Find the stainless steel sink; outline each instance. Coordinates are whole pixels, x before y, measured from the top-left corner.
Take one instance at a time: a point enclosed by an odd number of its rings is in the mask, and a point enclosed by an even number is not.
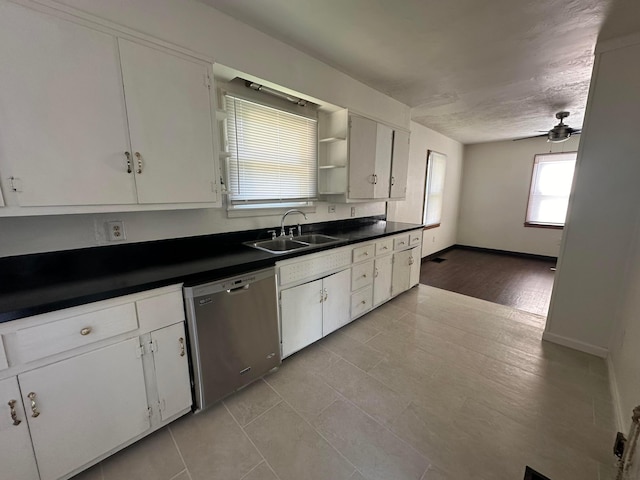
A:
[[[292,240],[288,237],[284,238],[279,238],[254,242],[248,242],[244,244],[271,253],[285,253],[303,248],[308,248],[310,244]]]
[[[342,239],[335,237],[330,236],[321,234],[309,234],[305,235],[301,235],[292,238],[296,241],[308,243],[313,245],[330,243],[342,241]]]
[[[244,245],[272,253],[280,254],[303,249],[311,249],[318,246],[341,242],[344,239],[321,234],[309,234],[293,237],[278,237],[274,239],[249,242],[245,242]]]

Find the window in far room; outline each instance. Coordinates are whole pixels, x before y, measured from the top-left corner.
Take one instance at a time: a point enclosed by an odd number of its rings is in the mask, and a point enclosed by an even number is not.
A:
[[[317,119],[304,116],[227,94],[224,99],[227,113],[226,125],[229,154],[227,162],[227,171],[229,186],[229,196],[228,209],[244,209],[290,207],[295,206],[299,207],[311,205],[317,198]]]
[[[444,192],[444,186],[446,167],[446,155],[432,151],[428,151],[427,158],[427,168],[425,186],[424,204],[423,213],[423,222],[426,228],[434,228],[439,226],[441,222]]]
[[[526,217],[525,226],[555,228],[560,228],[564,226],[576,162],[576,151],[575,152],[561,153],[540,154],[535,156],[533,171]]]

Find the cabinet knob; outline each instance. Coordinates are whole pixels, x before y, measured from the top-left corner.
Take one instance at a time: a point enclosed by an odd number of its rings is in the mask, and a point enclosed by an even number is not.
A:
[[[365,299],[364,301],[363,299],[360,303],[363,305],[367,304],[366,303]]]
[[[409,257],[409,265],[412,265],[414,262],[413,257]]]
[[[126,151],[124,154],[126,158],[127,162],[127,173],[132,173],[131,162],[131,156],[130,152]]]
[[[135,154],[137,161],[137,169],[136,173],[139,174],[141,174],[143,169],[143,165],[142,158],[141,154],[139,152],[135,152]]]
[[[81,328],[80,334],[83,336],[89,335],[92,331],[92,328],[90,327],[86,327],[82,329]]]
[[[178,354],[182,357],[185,356],[185,346],[184,339],[185,338],[181,337],[179,339],[180,350],[180,354]]]
[[[32,417],[37,417],[41,414],[40,413],[37,409],[36,400],[35,402],[36,394],[37,393],[31,392],[27,395],[30,400],[31,403]]]
[[[8,403],[8,404],[10,408],[10,413],[12,421],[14,426],[18,426],[21,422],[21,420],[17,419],[17,413],[15,407],[17,401],[12,399]]]

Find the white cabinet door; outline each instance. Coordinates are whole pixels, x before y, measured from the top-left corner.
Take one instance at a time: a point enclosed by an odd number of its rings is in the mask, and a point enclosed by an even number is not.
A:
[[[393,130],[388,126],[378,123],[376,132],[376,149],[374,175],[374,198],[388,198],[390,191],[391,165],[392,159]]]
[[[404,250],[393,255],[392,284],[392,288],[391,293],[393,297],[409,289],[411,268],[410,262],[411,254],[411,250]]]
[[[208,66],[206,65],[125,40],[119,39],[121,62],[138,196],[139,203],[217,202],[217,177],[215,170],[210,93],[208,83]]]
[[[150,425],[142,363],[139,353],[139,338],[134,338],[103,348],[27,372],[18,376],[36,457],[42,480],[54,480],[76,469],[149,429]],[[35,394],[35,398],[29,398],[31,393]],[[36,417],[31,410],[39,412]]]
[[[11,377],[0,381],[0,480],[38,480],[38,474],[27,422],[16,377]]]
[[[375,259],[374,281],[373,300],[373,305],[377,306],[386,301],[391,297],[392,274],[393,260],[393,255],[386,255],[386,256]]]
[[[323,284],[324,294],[322,306],[323,318],[322,335],[325,336],[350,322],[351,288],[351,268],[323,278]]]
[[[283,358],[322,338],[323,334],[323,325],[322,318],[323,312],[322,303],[324,296],[322,279],[281,291],[281,319],[282,353]]]
[[[188,356],[186,350],[186,340],[184,328],[184,323],[178,323],[173,325],[151,332],[155,373],[160,405],[160,414],[163,421],[189,408],[192,403],[191,389],[188,364]]]
[[[369,199],[374,198],[374,181],[376,153],[377,131],[377,122],[366,118],[353,115],[349,119],[349,158],[348,162],[349,168],[349,198],[360,199]]]
[[[415,247],[410,250],[411,254],[409,259],[410,269],[409,284],[409,288],[410,288],[418,284],[420,279],[421,255],[421,247]]]
[[[128,173],[125,152],[130,150],[116,37],[7,2],[1,2],[0,7],[0,133],[0,169],[4,182],[9,177],[18,177],[20,186],[15,198],[21,206],[123,204],[136,203],[136,198],[133,174]],[[5,182],[5,195],[9,200],[8,187]]]
[[[409,133],[401,131],[394,131],[393,142],[393,148],[391,170],[391,177],[390,198],[398,199],[402,199],[406,198],[406,192],[408,176],[409,148]]]

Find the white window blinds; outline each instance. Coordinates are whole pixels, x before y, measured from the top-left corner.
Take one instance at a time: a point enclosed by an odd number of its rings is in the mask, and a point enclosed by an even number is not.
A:
[[[425,199],[423,219],[424,226],[438,226],[441,222],[442,210],[444,194],[444,187],[446,167],[446,156],[436,152],[430,151],[427,158],[427,173],[425,185]]]
[[[576,160],[576,152],[568,153],[542,154],[535,157],[526,221],[527,223],[537,225],[564,226]]]
[[[227,133],[229,149],[228,175],[231,204],[272,204],[291,203],[315,200],[317,196],[317,120],[305,117],[228,95],[225,98],[227,114]]]

